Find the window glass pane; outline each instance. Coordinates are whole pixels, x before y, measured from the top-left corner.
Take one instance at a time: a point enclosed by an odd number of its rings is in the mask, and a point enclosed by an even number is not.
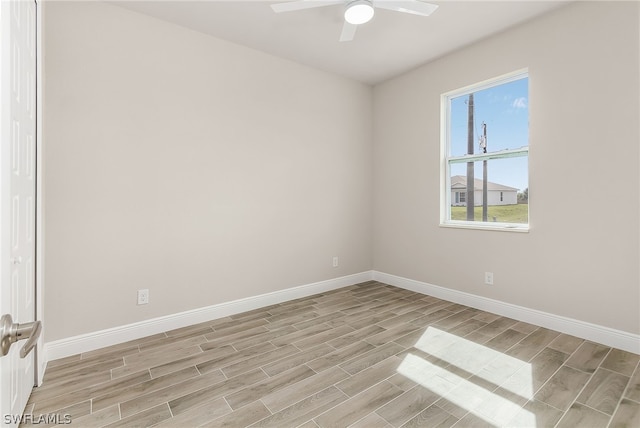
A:
[[[487,174],[487,222],[493,222],[523,224],[528,224],[528,156],[486,160]],[[473,166],[474,186],[472,194],[467,190],[467,163],[450,164],[451,220],[483,222],[483,215],[484,161],[471,162]],[[467,205],[472,197],[474,206],[473,219],[467,217]]]
[[[486,123],[487,133],[487,152],[491,152],[528,146],[528,77],[474,92],[473,97],[474,116],[473,125],[474,130],[473,149],[474,154],[482,153],[479,139],[483,133],[482,123]],[[469,94],[450,99],[450,128],[449,132],[450,156],[459,156],[468,154],[468,146]]]

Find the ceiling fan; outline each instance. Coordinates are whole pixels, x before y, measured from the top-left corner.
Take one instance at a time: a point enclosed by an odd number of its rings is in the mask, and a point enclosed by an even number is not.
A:
[[[296,0],[288,2],[273,4],[271,6],[274,11],[278,13],[343,4],[345,8],[344,17],[345,20],[340,38],[340,42],[353,40],[358,25],[364,24],[373,18],[375,8],[384,9],[423,16],[428,16],[436,10],[439,6],[418,0]]]

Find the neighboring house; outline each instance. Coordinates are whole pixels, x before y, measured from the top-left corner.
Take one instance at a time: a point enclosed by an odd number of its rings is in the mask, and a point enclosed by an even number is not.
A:
[[[501,205],[508,205],[517,204],[517,190],[519,189],[487,181],[487,194],[488,200],[486,204],[490,206]],[[451,177],[451,206],[466,206],[467,197],[467,180],[466,176],[455,175]],[[474,179],[474,206],[481,206],[483,203],[483,180],[479,179]]]

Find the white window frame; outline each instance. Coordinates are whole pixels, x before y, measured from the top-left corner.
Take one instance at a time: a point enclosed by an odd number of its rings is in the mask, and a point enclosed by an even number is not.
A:
[[[493,152],[459,156],[450,156],[450,100],[454,98],[529,77],[528,69],[522,69],[507,74],[445,93],[441,95],[441,169],[440,227],[444,227],[521,232],[529,232],[531,221],[529,212],[527,224],[457,220],[451,220],[451,200],[450,165],[456,163],[464,163],[495,159],[503,159],[513,157],[527,157],[528,162],[529,146]]]

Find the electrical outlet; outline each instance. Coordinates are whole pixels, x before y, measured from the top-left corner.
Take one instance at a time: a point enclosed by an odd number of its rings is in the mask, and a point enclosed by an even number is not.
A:
[[[147,289],[139,289],[137,293],[137,304],[140,305],[148,304],[149,302],[149,290]]]
[[[485,284],[488,285],[493,285],[494,283],[494,276],[493,272],[485,272]]]
[[[333,266],[334,268],[339,266],[339,260],[337,256],[336,256],[334,257],[333,258]]]

